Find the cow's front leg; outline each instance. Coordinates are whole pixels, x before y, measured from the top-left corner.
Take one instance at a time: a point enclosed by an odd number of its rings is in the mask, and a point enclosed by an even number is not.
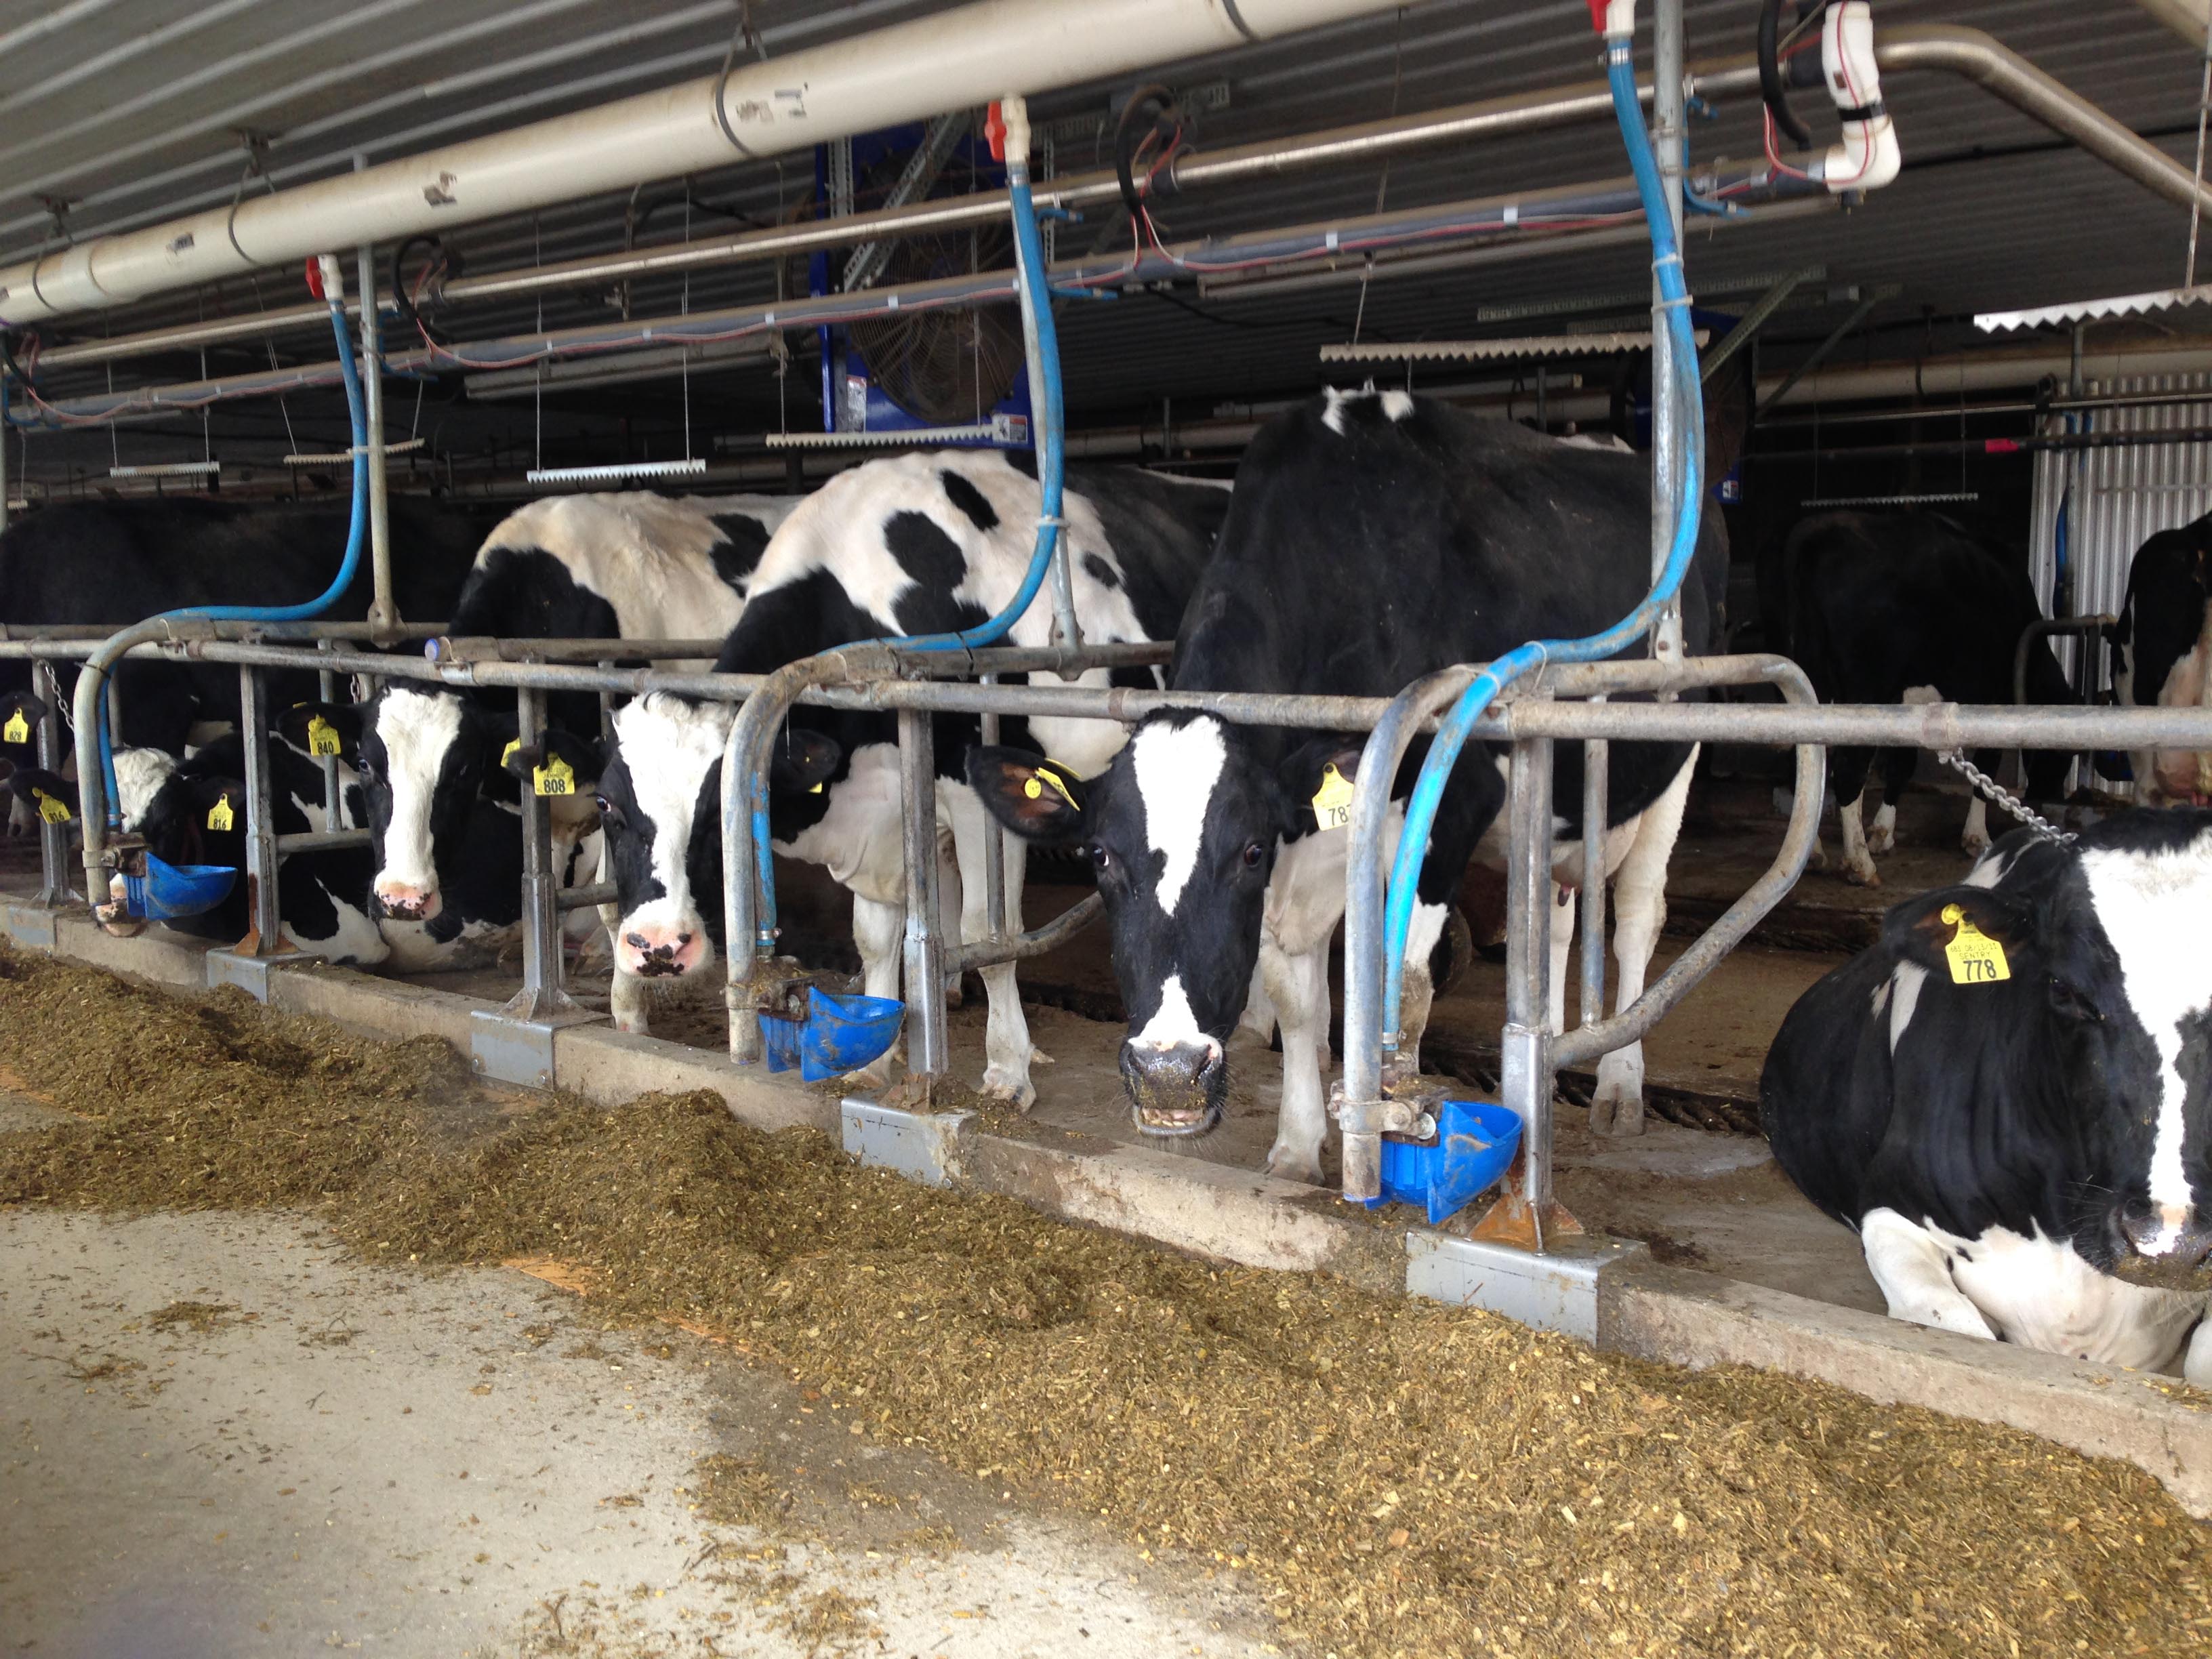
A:
[[[1550,884],[1551,902],[1547,908],[1548,923],[1549,976],[1547,1011],[1548,1030],[1556,1036],[1565,1030],[1565,1002],[1571,945],[1577,916],[1578,893],[1577,888],[1555,881]]]
[[[2185,1381],[2199,1389],[2212,1389],[2212,1306],[2208,1306],[2206,1313],[2200,1320],[2185,1352],[2182,1369]]]
[[[1961,841],[1962,850],[1971,858],[1978,859],[1990,846],[1990,838],[1987,823],[1987,802],[1978,793],[1972,799]]]
[[[1863,823],[1863,791],[1841,805],[1838,812],[1844,869],[1844,879],[1853,884],[1878,888],[1881,884],[1867,843]]]
[[[1259,1048],[1267,1048],[1273,1044],[1277,1024],[1277,1012],[1265,986],[1265,971],[1256,960],[1248,990],[1246,1002],[1237,1029],[1232,1034],[1232,1041],[1241,1033],[1256,1039]]]
[[[643,978],[623,969],[617,957],[614,966],[610,994],[610,1011],[617,1030],[637,1035],[649,1035],[650,993]]]
[[[1432,1007],[1435,991],[1431,965],[1432,954],[1450,911],[1448,904],[1416,902],[1410,920],[1401,980],[1397,1073],[1408,1079],[1419,1075],[1419,1048]]]
[[[1995,1333],[1979,1310],[1959,1289],[1950,1275],[1944,1249],[1929,1232],[1892,1209],[1880,1208],[1867,1213],[1859,1227],[1868,1268],[1882,1292],[1891,1317],[1984,1340],[1995,1340]]]
[[[1049,1064],[1049,1057],[1035,1053],[1019,999],[1015,963],[1006,963],[979,970],[987,991],[986,1067],[981,1085],[983,1092],[1027,1111],[1036,1097],[1030,1071],[1034,1061]],[[952,824],[963,898],[959,938],[965,943],[978,942],[988,937],[985,812],[972,791],[963,786],[940,789],[940,799]],[[1014,933],[1022,929],[1022,899],[1026,863],[1026,842],[1006,835],[1003,845],[1006,927]]]
[[[1639,816],[1631,843],[1613,878],[1613,943],[1618,974],[1614,1010],[1625,1011],[1643,994],[1649,967],[1667,916],[1665,877],[1679,836],[1698,750],[1694,745],[1685,764],[1664,793]],[[1599,1060],[1591,1110],[1591,1127],[1595,1133],[1638,1135],[1644,1129],[1644,1056],[1640,1040],[1606,1054]]]
[[[862,994],[873,998],[896,999],[899,995],[905,913],[902,905],[881,902],[853,893],[853,924],[855,945],[862,964]],[[888,1050],[866,1066],[846,1076],[856,1087],[878,1089],[889,1085],[890,1065],[901,1050],[904,1033]]]
[[[957,844],[949,827],[940,826],[938,838],[939,911],[939,938],[947,940],[963,938],[965,902],[965,886],[958,860]],[[964,1005],[964,992],[961,975],[949,972],[945,976],[945,1006],[955,1010]]]
[[[1278,1133],[1264,1167],[1270,1175],[1316,1186],[1322,1183],[1322,1149],[1328,1127],[1321,1054],[1327,1036],[1330,1007],[1327,972],[1328,945],[1297,957],[1285,952],[1272,936],[1263,935],[1260,959],[1267,992],[1274,1004],[1282,1042],[1282,1076]]]

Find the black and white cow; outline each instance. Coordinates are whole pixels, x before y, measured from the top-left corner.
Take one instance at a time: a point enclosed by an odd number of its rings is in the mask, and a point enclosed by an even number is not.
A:
[[[1638,605],[1650,585],[1650,499],[1645,464],[1631,456],[1571,446],[1432,400],[1372,391],[1327,393],[1267,425],[1245,453],[1218,549],[1185,616],[1171,676],[1176,690],[1389,696],[1444,665],[1489,659],[1528,640],[1584,635],[1611,624]],[[1226,1044],[1257,983],[1279,1025],[1284,1054],[1281,1116],[1268,1170],[1318,1182],[1326,1122],[1321,1068],[1328,1023],[1328,945],[1343,910],[1346,831],[1320,827],[1315,800],[1331,771],[1353,779],[1361,744],[1355,735],[1235,726],[1209,714],[1149,718],[1106,774],[1067,793],[1036,788],[1030,758],[1006,750],[978,751],[969,774],[988,806],[1021,836],[1089,847],[1112,926],[1115,969],[1131,1023],[1121,1059],[1139,1128],[1157,1136],[1205,1133],[1218,1122],[1228,1085]],[[1663,870],[1682,814],[1694,749],[1615,744],[1610,752],[1622,1000],[1637,996],[1664,910]],[[1434,823],[1406,959],[1400,1065],[1414,1067],[1432,994],[1427,963],[1468,862],[1499,813],[1508,757],[1477,748],[1455,769]],[[1687,648],[1706,648],[1724,578],[1725,538],[1710,514],[1681,598]],[[1641,1058],[1610,1057],[1601,1118],[1624,1126],[1640,1102]],[[1578,836],[1579,745],[1559,750],[1557,817]],[[1563,1020],[1565,942],[1574,908],[1555,904],[1553,1022]],[[1398,780],[1353,780],[1402,799],[1427,746],[1419,741]],[[1579,841],[1562,842],[1557,875],[1579,884]]]
[[[495,528],[478,553],[451,618],[453,635],[516,638],[721,638],[742,614],[745,582],[793,501],[774,497],[671,498],[642,493],[550,497],[515,510]],[[412,969],[445,965],[506,941],[520,921],[520,845],[514,781],[498,764],[516,729],[512,692],[465,695],[419,683],[392,681],[369,702],[362,735],[363,775],[379,859],[374,895],[399,964]],[[596,772],[553,811],[556,864],[571,864],[574,847],[597,830],[589,793]],[[592,694],[556,693],[547,699],[550,724],[573,733],[597,732],[599,709]]]
[[[152,854],[172,864],[215,866],[240,872],[223,903],[198,915],[170,920],[162,925],[192,937],[221,941],[239,940],[252,925],[246,871],[247,815],[242,739],[235,732],[224,734],[182,761],[154,748],[120,748],[114,755],[118,805],[125,831],[141,836]],[[278,911],[283,936],[295,946],[340,963],[372,966],[386,962],[390,950],[370,911],[369,890],[374,864],[367,847],[295,853],[279,865]],[[319,710],[305,705],[282,716],[268,743],[275,830],[280,835],[362,827],[362,793],[349,762],[355,727],[343,713],[328,715],[345,741],[339,768],[340,811],[335,826],[325,806],[322,764],[310,756],[307,724]],[[16,796],[37,813],[44,798],[63,802],[73,817],[78,810],[77,785],[36,769],[20,769],[9,781]]]
[[[2063,846],[2014,831],[1983,858],[1962,884],[1924,895],[1888,911],[1881,942],[1808,990],[1782,1024],[1761,1076],[1762,1121],[1779,1164],[1811,1200],[1861,1233],[1867,1264],[1895,1318],[2140,1370],[2169,1367],[2186,1343],[2185,1377],[2212,1387],[2212,1322],[2202,1322],[2212,1289],[2212,811],[2120,813]]]
[[[2118,699],[2124,705],[2191,707],[2212,702],[2212,514],[2189,524],[2153,534],[2134,555],[2115,639],[2120,653],[2114,678]],[[2140,805],[2212,802],[2212,751],[2143,750],[2132,756],[2133,798]]]
[[[1824,702],[1951,702],[2011,704],[2015,653],[2022,632],[2043,615],[2020,562],[1938,514],[1836,511],[1807,517],[1791,528],[1785,543],[1791,650]],[[1875,750],[1838,746],[1829,750],[1829,782],[1838,807],[1846,881],[1879,886],[1873,855],[1892,849],[1898,800],[1919,761],[1917,748],[1882,750],[1883,802],[1869,830],[1863,821],[1863,794]],[[2027,691],[2033,703],[2069,703],[2074,697],[2047,641],[2039,641],[2029,653]],[[2050,802],[2062,793],[2069,757],[2054,751],[2025,750],[2028,799]],[[1985,802],[1977,793],[1969,810],[1961,845],[1976,857],[1990,846]],[[1994,771],[1999,758],[1994,750],[1976,757],[1983,770]]]
[[[718,672],[758,673],[860,639],[963,629],[985,621],[1012,599],[1031,561],[1041,494],[1026,456],[956,450],[878,459],[834,478],[787,520],[761,561],[742,620],[717,659]],[[735,709],[654,695],[616,714],[616,744],[600,788],[610,860],[619,892],[617,962],[632,973],[683,975],[708,967],[722,937],[719,766]],[[771,836],[776,852],[823,866],[854,894],[855,939],[869,994],[897,995],[905,892],[895,718],[800,707],[793,712],[771,792]],[[1164,640],[1176,628],[1229,501],[1225,489],[1120,467],[1071,470],[1063,501],[1078,617],[1087,642]],[[935,724],[939,811],[953,845],[963,939],[981,938],[987,927],[984,815],[962,771],[977,722],[946,715]],[[984,1090],[1025,1107],[1034,1100],[1030,1045],[1011,963],[982,970],[989,1000]],[[1006,720],[1001,733],[1035,760],[1048,753],[1070,787],[1106,766],[1125,736],[1113,722],[1037,718]],[[1048,644],[1051,606],[1042,592],[1008,635],[1014,645]],[[1025,848],[1010,841],[1005,863],[1009,921],[1018,926]],[[642,1029],[642,1005],[616,1011],[625,1029]],[[1123,671],[1124,683],[1158,684],[1151,671]],[[1105,684],[1109,676],[1094,669],[1083,683]]]
[[[325,589],[343,553],[349,514],[344,507],[246,504],[192,499],[70,501],[15,519],[0,536],[0,622],[11,625],[82,623],[117,625],[173,608],[216,603],[283,605],[313,599]],[[195,726],[210,737],[238,719],[238,673],[228,665],[133,659],[118,665],[111,685],[123,743],[182,756]],[[396,495],[390,501],[394,601],[410,621],[439,621],[451,614],[478,544],[496,518],[496,510]],[[333,621],[364,619],[373,592],[373,575],[365,558],[356,580],[326,614]],[[313,676],[276,674],[270,678],[272,707],[317,695]],[[0,664],[0,692],[31,688],[27,663]],[[0,740],[0,756],[23,766],[35,764],[31,745]],[[69,697],[76,677],[74,663],[57,663],[63,697]]]

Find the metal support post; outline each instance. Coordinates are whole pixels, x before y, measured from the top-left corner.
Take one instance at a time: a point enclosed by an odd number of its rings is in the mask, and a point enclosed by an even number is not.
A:
[[[1581,1231],[1580,1224],[1553,1199],[1552,1182],[1553,1100],[1555,1071],[1549,1027],[1550,918],[1553,839],[1553,750],[1548,739],[1517,739],[1513,745],[1508,815],[1506,1024],[1501,1037],[1501,1091],[1504,1103],[1521,1117],[1523,1127],[1516,1186],[1509,1189],[1473,1229],[1475,1238],[1544,1252],[1547,1239]]]
[[[531,778],[521,783],[523,985],[520,991],[497,1011],[477,1011],[471,1018],[471,1058],[477,1071],[499,1080],[531,1086],[550,1087],[555,1079],[555,1031],[562,1026],[587,1022],[600,1017],[576,1003],[562,988],[562,927],[559,905],[559,874],[552,861],[550,797],[540,794]],[[534,685],[517,688],[519,755],[527,758],[541,758],[545,733],[545,692]]]
[[[987,926],[989,942],[995,945],[1004,940],[1006,930],[1004,860],[1004,830],[994,814],[984,814],[984,852],[986,868],[986,902]],[[980,716],[980,742],[988,748],[1000,742],[1000,715],[988,712]],[[1000,682],[996,674],[981,676],[981,684],[994,684]]]
[[[392,644],[386,631],[401,622],[392,595],[381,374],[380,327],[378,313],[377,276],[373,246],[364,242],[358,249],[357,264],[361,325],[361,375],[365,401],[369,488],[370,541],[374,595],[368,618],[374,629],[376,643]],[[365,165],[365,157],[355,156],[356,172]]]
[[[1583,746],[1584,772],[1582,810],[1583,833],[1580,927],[1580,1024],[1588,1024],[1603,1018],[1606,975],[1605,960],[1607,874],[1606,867],[1607,838],[1609,742],[1605,739],[1586,739]]]
[[[204,959],[210,988],[234,984],[266,1004],[270,999],[270,970],[280,963],[289,965],[319,959],[299,950],[282,937],[279,876],[281,859],[274,817],[266,688],[261,667],[246,663],[240,667],[240,723],[246,791],[246,838],[248,932],[235,946],[208,951]]]
[[[1655,271],[1652,291],[1652,350],[1651,370],[1652,573],[1655,584],[1665,569],[1676,530],[1675,509],[1688,437],[1681,425],[1693,412],[1680,406],[1676,397],[1673,340],[1668,322],[1666,302]],[[1681,0],[1658,0],[1654,9],[1655,35],[1653,126],[1654,148],[1677,247],[1681,246],[1685,117],[1684,48]],[[1684,655],[1679,599],[1668,604],[1651,634],[1651,655],[1662,661],[1680,662]]]
[[[319,757],[322,771],[326,829],[335,830],[343,827],[344,805],[339,772],[339,757],[332,753]],[[336,702],[336,675],[327,666],[318,671],[319,699],[326,706]],[[325,639],[315,641],[319,653],[327,655],[335,649],[335,641]]]
[[[948,1069],[943,957],[939,934],[939,877],[933,715],[925,711],[902,708],[898,715],[906,889],[903,988],[908,1013],[908,1105],[917,1088],[925,1103],[933,1081]]]
[[[69,879],[69,830],[66,823],[50,823],[41,815],[40,825],[42,884],[35,902],[52,908],[83,901],[82,896],[71,890]],[[62,738],[58,676],[51,661],[38,661],[32,665],[34,692],[46,709],[37,728],[37,750],[41,768],[59,774],[68,757]]]
[[[9,378],[4,371],[0,371],[0,533],[4,533],[8,525],[9,495],[5,440],[8,429],[6,418],[9,399]]]

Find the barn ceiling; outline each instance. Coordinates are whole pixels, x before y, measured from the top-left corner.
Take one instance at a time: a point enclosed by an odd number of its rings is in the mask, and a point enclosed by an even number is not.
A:
[[[721,63],[744,9],[731,0],[48,0],[0,3],[0,262],[341,172],[710,73]],[[1907,171],[1856,212],[1701,234],[1689,253],[1692,286],[1741,291],[1759,276],[1811,265],[1826,273],[1808,295],[1855,285],[1897,285],[1852,351],[1896,357],[1936,340],[1960,313],[2174,284],[2182,276],[2187,216],[1964,82],[1923,73],[1888,78]],[[1318,380],[1317,347],[1332,340],[1449,337],[1477,330],[1480,312],[1577,295],[1633,294],[1645,279],[1638,248],[1618,245],[1439,273],[1271,293],[1182,292],[1072,308],[1061,326],[1071,408],[1078,422],[1116,419],[1172,398],[1193,408],[1299,392]],[[1601,71],[1584,1],[1428,0],[1361,21],[1162,69],[1158,77],[1226,100],[1204,117],[1200,144],[1215,147],[1589,79]],[[1879,0],[1876,27],[1937,21],[1980,27],[2186,163],[2194,147],[2199,57],[2131,0]],[[1620,174],[1625,168],[1613,133],[1592,126],[1184,197],[1164,216],[1174,235],[1199,235]],[[620,249],[627,200],[573,203],[525,221],[467,227],[453,237],[475,271]],[[696,376],[693,416],[724,430],[815,421],[809,341],[793,340],[803,358],[782,386],[757,362]],[[751,0],[750,19],[769,57],[951,8],[949,0]],[[287,270],[51,328],[51,343],[300,301],[296,275]],[[763,222],[805,211],[813,172],[804,156],[693,178],[697,198]],[[775,294],[775,269],[753,264],[632,293],[636,311],[740,303]],[[1095,166],[1112,88],[1100,84],[1032,100],[1036,114],[1060,120],[1060,167]],[[1690,58],[1747,52],[1757,10],[1753,0],[1689,0]],[[427,394],[458,442],[492,442],[538,416],[533,404],[460,408],[448,386]],[[1755,101],[1739,99],[1692,127],[1696,157],[1752,156],[1759,150]],[[672,419],[666,386],[553,400],[576,419]],[[456,312],[445,325],[463,338],[537,325],[535,300]],[[1771,330],[1779,358],[1823,334],[1841,312],[1811,303],[1785,313]],[[560,294],[542,302],[548,327],[605,318],[609,295]],[[116,385],[192,377],[198,354],[117,367]],[[216,432],[269,434],[279,411],[236,404],[210,416]],[[267,366],[270,349],[258,343],[208,353],[210,374]],[[49,396],[106,385],[105,369],[55,373]],[[655,216],[641,240],[685,235],[681,211]],[[327,342],[295,336],[277,343],[283,357],[327,355]],[[329,428],[323,401],[303,398],[281,412]],[[731,222],[700,211],[688,234],[721,234]],[[115,441],[158,448],[151,429]]]

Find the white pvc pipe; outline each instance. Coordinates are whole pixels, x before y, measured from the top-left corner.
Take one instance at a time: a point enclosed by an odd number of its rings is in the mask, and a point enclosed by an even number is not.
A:
[[[0,271],[0,322],[14,325],[113,305],[305,258],[329,248],[397,240],[793,149],[986,102],[1011,91],[1036,93],[1243,46],[1333,21],[1393,9],[1400,0],[981,0],[960,9],[773,59],[734,65],[726,83],[714,76],[121,235],[98,239]]]

